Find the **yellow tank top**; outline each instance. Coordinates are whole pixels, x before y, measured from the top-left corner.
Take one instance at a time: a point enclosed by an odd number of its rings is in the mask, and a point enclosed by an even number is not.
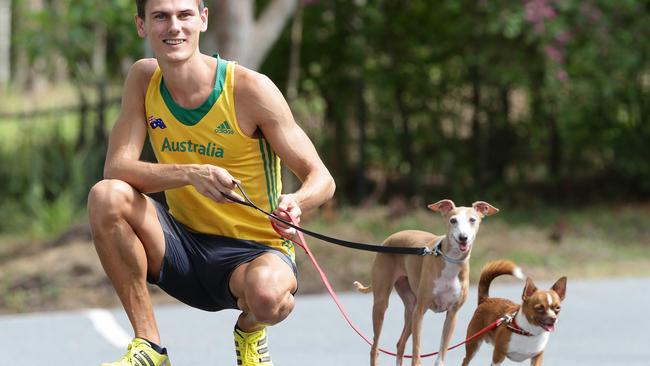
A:
[[[277,208],[277,200],[282,190],[280,158],[271,150],[269,143],[264,138],[251,138],[243,134],[239,127],[235,113],[233,93],[235,64],[217,57],[217,68],[214,89],[206,101],[196,109],[186,109],[176,104],[165,86],[160,67],[155,71],[150,81],[145,100],[148,135],[159,164],[212,164],[228,170],[233,177],[240,180],[247,194],[254,203],[269,212]],[[219,204],[196,191],[192,185],[166,190],[165,194],[172,216],[193,231],[256,241],[278,249],[294,259],[295,253],[292,242],[283,239],[273,230],[267,217],[252,208],[236,204]]]

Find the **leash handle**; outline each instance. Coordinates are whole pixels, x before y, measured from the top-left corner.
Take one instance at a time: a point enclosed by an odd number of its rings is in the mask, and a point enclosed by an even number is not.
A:
[[[326,275],[320,266],[307,243],[301,230],[297,230],[298,242],[291,238],[284,237],[281,233],[281,230],[274,221],[271,221],[271,225],[278,234],[302,248],[307,254],[317,271],[330,296],[333,300],[344,318],[349,325],[368,345],[373,346],[373,342],[366,336],[363,333],[352,321],[333,288]],[[463,341],[447,349],[452,350],[466,343],[499,326],[505,320],[504,316],[479,331],[475,334]],[[288,211],[283,210],[289,217],[293,227],[298,225],[294,217]],[[396,353],[381,348],[377,350],[388,355],[396,357]],[[422,358],[433,356],[440,352],[433,352],[419,356]],[[402,355],[406,358],[412,358],[412,355]]]
[[[242,194],[244,201],[238,199],[226,193],[221,192],[223,196],[235,203],[241,204],[255,209],[261,212],[267,216],[301,232],[321,240],[342,246],[354,249],[374,252],[378,252],[398,254],[426,255],[435,253],[432,249],[425,247],[387,247],[387,246],[353,242],[328,236],[302,228],[295,223],[290,222],[264,210],[252,202],[239,183],[234,182],[236,186]]]

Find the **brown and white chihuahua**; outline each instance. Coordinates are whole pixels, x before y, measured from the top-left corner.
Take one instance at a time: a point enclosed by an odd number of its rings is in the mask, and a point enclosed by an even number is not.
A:
[[[478,306],[469,324],[467,333],[469,337],[498,319],[505,316],[509,319],[496,328],[471,341],[466,344],[466,354],[462,366],[468,365],[484,340],[494,346],[492,361],[492,366],[498,366],[507,358],[516,362],[521,362],[531,358],[531,365],[538,366],[542,364],[543,354],[551,332],[555,330],[556,324],[566,292],[567,277],[562,277],[548,290],[541,290],[537,288],[531,279],[527,278],[522,297],[523,303],[518,305],[506,299],[489,297],[489,286],[493,279],[501,275],[508,274],[523,279],[523,274],[520,268],[510,261],[502,260],[488,263],[481,272],[478,290]]]

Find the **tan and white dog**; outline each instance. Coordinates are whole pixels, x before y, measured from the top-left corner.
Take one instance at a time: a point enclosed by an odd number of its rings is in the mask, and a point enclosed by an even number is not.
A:
[[[482,270],[478,290],[478,306],[468,326],[467,334],[468,338],[501,317],[508,316],[510,320],[503,323],[495,329],[487,332],[483,335],[466,344],[466,354],[462,366],[468,365],[484,340],[494,346],[492,361],[493,366],[501,365],[506,357],[512,361],[521,362],[531,358],[531,365],[538,366],[542,364],[543,354],[551,332],[555,329],[558,316],[561,309],[561,302],[565,299],[567,278],[562,276],[549,290],[539,290],[530,278],[526,278],[526,283],[522,296],[523,303],[518,305],[506,299],[489,297],[489,286],[493,279],[501,275],[508,274],[523,279],[523,274],[520,268],[510,261],[502,260],[488,263]]]
[[[418,256],[414,255],[377,253],[372,270],[372,288],[354,282],[359,291],[366,293],[373,291],[374,298],[372,318],[374,335],[373,345],[371,349],[371,365],[375,366],[377,362],[379,340],[390,295],[394,286],[404,304],[405,312],[405,322],[403,331],[397,345],[397,366],[401,365],[407,340],[413,334],[412,365],[421,365],[420,347],[423,316],[428,308],[436,312],[446,312],[439,352],[435,365],[442,366],[456,323],[457,313],[467,297],[469,277],[469,257],[483,217],[495,214],[499,210],[484,201],[475,202],[471,207],[458,207],[450,200],[442,200],[427,207],[433,211],[441,213],[447,221],[447,235],[439,236],[428,232],[413,230],[401,231],[390,236],[384,241],[383,246],[406,247],[427,247],[435,251],[437,255]]]

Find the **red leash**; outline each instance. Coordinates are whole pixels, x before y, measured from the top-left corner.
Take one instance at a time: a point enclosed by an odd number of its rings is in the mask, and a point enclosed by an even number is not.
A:
[[[321,279],[327,290],[342,314],[346,321],[350,326],[365,342],[371,346],[373,346],[373,342],[360,331],[354,324],[350,318],[331,285],[327,277],[321,268],[306,242],[305,238],[301,231],[296,230],[300,242],[297,242],[292,239],[286,238],[302,248],[307,254],[318,272]],[[502,317],[479,331],[478,332],[462,342],[450,347],[448,350],[454,349],[470,341],[499,326],[499,325],[508,318]],[[271,220],[271,224],[275,230],[279,235],[283,236],[275,221]],[[397,356],[397,354],[378,347],[379,351],[385,354],[393,356]],[[294,217],[289,214],[289,212],[284,211],[290,218],[292,224],[298,225]],[[419,356],[423,358],[436,355],[440,352],[434,352]],[[412,358],[412,355],[403,355],[407,358]]]

